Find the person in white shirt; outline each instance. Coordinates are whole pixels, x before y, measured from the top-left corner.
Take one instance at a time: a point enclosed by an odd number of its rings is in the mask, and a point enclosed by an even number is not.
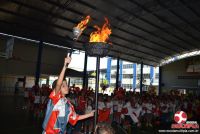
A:
[[[143,106],[146,111],[145,116],[144,114],[146,121],[146,125],[148,128],[148,126],[152,127],[152,123],[153,115],[152,110],[153,106],[151,100],[150,99],[146,102],[148,103],[144,103]]]
[[[85,120],[84,131],[84,133],[92,133],[93,127],[93,118],[89,118]],[[87,101],[85,110],[85,114],[87,114],[91,112],[93,110],[92,105],[92,100],[88,98],[87,97]]]
[[[116,122],[121,123],[121,113],[123,106],[123,100],[118,100],[117,109],[117,113],[116,111],[117,115],[116,118]]]
[[[25,87],[24,94],[24,105],[22,109],[27,109],[27,108],[29,105],[28,101],[29,95],[28,89],[26,88]]]
[[[117,100],[113,100],[113,112],[117,112],[118,108],[118,107],[117,104],[118,106],[118,101]]]
[[[38,117],[39,117],[39,105],[41,101],[41,97],[40,97],[39,93],[36,93],[35,97],[34,98],[34,115]]]
[[[166,123],[169,119],[169,105],[166,100],[163,100],[160,104],[162,114],[161,117],[162,122]]]
[[[183,105],[183,111],[187,111],[188,105],[188,104],[187,100],[184,100]]]
[[[106,107],[104,102],[102,98],[103,97],[99,97],[98,104],[98,109],[101,110],[102,110]]]
[[[175,113],[176,111],[176,105],[174,101],[172,99],[169,104],[169,108],[170,112]]]
[[[113,104],[113,121],[116,121],[117,119],[117,114],[118,106],[118,102],[116,98],[113,98],[113,102],[112,100]]]
[[[161,103],[161,107],[162,113],[168,113],[169,108],[169,104],[166,103],[168,102],[163,101],[165,102]]]
[[[172,101],[171,99],[170,101],[168,101],[169,108],[168,109],[169,117],[169,121],[173,121],[173,118],[175,117],[173,117],[175,113],[175,105]]]
[[[136,104],[132,102],[133,103],[128,102],[126,106],[128,110],[128,113],[125,115],[129,115],[133,121],[134,123],[138,123],[139,121],[139,117],[142,111],[142,108],[138,103],[136,108]]]
[[[47,96],[41,96],[41,104],[44,104],[47,98]]]
[[[107,97],[106,108],[109,108],[110,110],[110,121],[112,121],[113,117],[113,101],[112,101],[110,96]]]

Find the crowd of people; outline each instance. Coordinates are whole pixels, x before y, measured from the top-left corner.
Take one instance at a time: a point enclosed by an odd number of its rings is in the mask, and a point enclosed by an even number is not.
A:
[[[36,85],[30,90],[25,90],[24,95],[25,101],[28,106],[29,104],[29,110],[33,112],[35,117],[43,118],[43,133],[48,134],[63,133],[61,134],[70,133],[78,133],[81,131],[85,133],[102,132],[109,129],[102,125],[102,126],[93,130],[94,118],[94,112],[99,112],[98,113],[98,123],[105,123],[105,122],[110,124],[114,122],[116,123],[129,133],[133,133],[136,129],[135,128],[147,127],[148,128],[159,128],[164,126],[166,128],[168,124],[173,123],[174,114],[178,111],[183,111],[187,113],[187,119],[190,120],[199,122],[200,112],[200,96],[187,94],[182,94],[177,91],[172,91],[166,94],[158,95],[150,88],[148,92],[143,92],[139,93],[134,91],[127,91],[121,87],[115,89],[111,95],[111,96],[101,93],[98,94],[98,110],[94,111],[95,107],[95,94],[93,89],[89,88],[85,88],[81,89],[73,85],[72,87],[68,87],[67,81],[64,79],[65,71],[71,61],[71,57],[66,57],[64,61],[64,65],[58,78],[58,79],[53,82],[51,90],[48,85],[43,85],[41,88]],[[113,134],[113,130],[108,133],[99,133],[102,134]],[[100,128],[104,128],[103,130]]]
[[[33,86],[30,90],[30,88],[26,88],[24,91],[24,98],[25,106],[23,108],[28,110],[32,113],[34,117],[40,119],[38,118],[43,118],[45,114],[46,109],[49,98],[50,92],[51,94],[52,89],[48,86],[44,84],[43,83],[42,87],[37,86]]]
[[[178,111],[183,111],[187,113],[188,120],[199,121],[200,113],[200,96],[180,94],[180,93],[176,91],[172,91],[167,94],[165,94],[158,96],[153,93],[147,92],[143,92],[142,95],[139,93],[131,91],[127,91],[122,88],[118,88],[109,96],[106,94],[99,94],[98,103],[98,121],[110,123],[115,122],[119,124],[128,132],[134,131],[133,126],[136,128],[145,127],[155,127],[159,128],[163,126],[169,125],[174,122],[174,114]],[[32,90],[25,90],[24,96],[27,106],[34,114],[35,118],[44,118],[46,109],[46,106],[49,99],[49,96],[52,90],[49,86],[43,85],[41,88],[37,86],[33,86]],[[81,115],[89,113],[93,110],[95,105],[94,90],[91,88],[85,89],[81,89],[78,87],[72,86],[69,91],[71,92],[66,96],[74,106],[77,114]],[[79,122],[74,126],[68,124],[67,129],[72,129],[70,130],[76,132],[83,131],[81,132],[89,133],[93,131],[94,118],[89,118]]]

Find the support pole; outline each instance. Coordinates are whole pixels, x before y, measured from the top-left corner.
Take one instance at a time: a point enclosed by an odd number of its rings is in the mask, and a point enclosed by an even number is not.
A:
[[[83,89],[87,89],[88,87],[87,82],[88,84],[87,79],[88,81],[87,76],[87,63],[88,57],[86,53],[85,54],[84,66],[83,79],[83,86],[82,84]]]
[[[143,62],[141,63],[140,74],[140,93],[142,96],[142,92],[143,82]]]
[[[100,70],[99,72],[100,62],[100,58],[98,55],[96,62],[96,78],[95,93],[95,112],[96,110],[95,115],[95,117],[94,128],[98,122],[98,99],[99,85],[99,74]]]
[[[150,68],[150,85],[152,85],[154,81],[153,82],[154,78],[154,67],[152,65]]]
[[[39,85],[39,80],[41,71],[41,67],[42,55],[43,47],[43,43],[44,42],[40,41],[38,49],[38,53],[37,62],[35,76],[35,85]]]
[[[119,60],[119,82],[120,82],[119,86],[122,87],[122,83],[123,75],[123,61],[121,60]]]
[[[160,65],[159,70],[159,82],[158,95],[160,95],[162,91],[162,67]]]
[[[135,91],[136,85],[136,80],[137,74],[136,76],[137,70],[136,66],[137,67],[136,63],[135,62],[133,65],[133,84],[132,88],[133,86],[133,91]]]
[[[107,64],[106,77],[107,81],[108,79],[108,83],[110,86],[111,74],[111,66],[112,58],[110,56],[107,60]]]
[[[23,87],[24,89],[26,86],[26,76],[24,76]]]
[[[71,80],[72,79],[68,78],[68,87],[70,87],[70,84]]]
[[[117,66],[116,79],[116,89],[118,89],[119,85],[119,69],[120,67],[119,62],[119,58],[117,58]]]

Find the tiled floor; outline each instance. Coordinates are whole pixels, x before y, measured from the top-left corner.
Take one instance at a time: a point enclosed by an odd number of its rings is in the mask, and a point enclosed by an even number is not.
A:
[[[0,134],[41,134],[42,131],[41,126],[41,121],[36,120],[31,116],[32,114],[21,108],[23,107],[24,103],[23,97],[15,96],[0,96],[0,107],[1,105],[0,112]]]

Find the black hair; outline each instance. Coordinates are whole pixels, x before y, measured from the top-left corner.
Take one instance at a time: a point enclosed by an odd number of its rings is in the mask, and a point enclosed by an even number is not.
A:
[[[105,122],[101,123],[98,123],[95,130],[95,134],[115,134],[115,132],[111,125],[107,123],[103,123]]]
[[[56,87],[56,86],[58,79],[54,80],[54,82],[52,84],[52,89],[55,89]],[[66,81],[66,79],[63,79],[63,81]]]

